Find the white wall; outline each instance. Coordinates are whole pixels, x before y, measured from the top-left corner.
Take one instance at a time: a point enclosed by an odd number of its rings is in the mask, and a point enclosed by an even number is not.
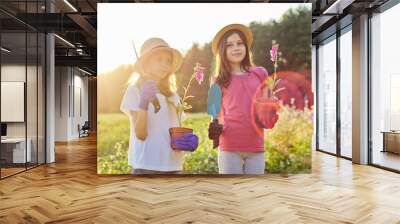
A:
[[[56,89],[55,100],[56,114],[55,112],[56,120],[56,132],[55,141],[68,141],[79,138],[78,128],[78,124],[83,125],[88,119],[88,78],[83,76],[81,72],[75,68],[69,67],[56,67]],[[82,111],[80,112],[80,105]]]
[[[88,77],[83,76],[84,74],[78,70],[74,68],[74,84],[73,82],[74,88],[74,93],[73,91],[74,96],[72,96],[74,100],[74,108],[75,113],[71,113],[73,114],[72,124],[72,128],[70,133],[73,137],[74,138],[78,138],[78,123],[81,127],[83,125],[85,121],[88,121]]]
[[[43,79],[44,75],[41,66],[33,66],[29,65],[27,66],[19,64],[3,64],[1,67],[2,82],[24,82],[26,85],[26,107],[24,102],[22,108],[19,108],[23,114],[26,112],[27,117],[25,121],[19,122],[7,122],[7,137],[12,138],[25,138],[25,134],[29,140],[30,138],[32,161],[35,162],[38,158],[40,163],[44,163],[45,143],[44,135],[45,133],[44,127],[45,123],[44,116],[44,84]],[[1,109],[3,113],[16,113],[11,107],[2,107]],[[2,95],[2,98],[7,96]],[[21,93],[24,94],[23,89]]]
[[[26,69],[25,65],[2,65],[1,68],[1,81],[18,81],[25,82]],[[25,123],[23,122],[10,122],[12,123],[7,123],[7,136],[10,137],[25,137]],[[8,108],[1,108],[1,110],[5,110]],[[28,67],[28,71],[32,68]]]
[[[70,81],[70,77],[68,74],[68,67],[56,67],[55,70],[55,141],[68,141],[68,116],[69,118],[68,110],[69,106],[68,99],[69,101],[68,90]]]
[[[1,68],[1,80],[4,81],[20,81],[25,82],[25,76],[26,72],[25,69],[26,69],[25,65],[2,65]],[[25,122],[12,122],[8,123],[7,121],[7,137],[14,138],[12,137],[20,138],[24,138],[25,136],[25,130],[26,126]],[[1,110],[5,110],[8,108],[1,108]],[[28,70],[30,69],[28,66]]]

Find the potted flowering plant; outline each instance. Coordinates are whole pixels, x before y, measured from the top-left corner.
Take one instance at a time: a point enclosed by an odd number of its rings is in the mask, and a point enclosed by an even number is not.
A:
[[[270,51],[270,59],[273,63],[274,68],[274,72],[272,76],[268,76],[265,81],[261,84],[259,89],[259,93],[255,99],[255,118],[258,125],[264,128],[269,129],[273,128],[279,117],[278,112],[280,107],[279,100],[276,94],[285,88],[281,88],[277,89],[277,84],[281,80],[277,78],[278,58],[281,54],[278,50],[280,45],[274,41],[273,42],[272,47]]]
[[[192,74],[188,83],[186,87],[182,87],[184,88],[184,94],[180,101],[180,103],[176,106],[176,110],[178,118],[179,123],[179,127],[174,127],[169,129],[169,134],[170,132],[171,139],[176,139],[174,138],[180,137],[188,133],[193,133],[193,129],[182,127],[182,118],[184,111],[185,111],[192,108],[192,106],[187,103],[187,100],[194,97],[195,96],[188,95],[189,89],[193,80],[196,79],[196,80],[200,86],[204,79],[204,74],[205,68],[201,66],[201,64],[200,63],[196,63],[193,74]],[[171,142],[171,147],[175,150],[180,150],[180,149],[172,140]]]

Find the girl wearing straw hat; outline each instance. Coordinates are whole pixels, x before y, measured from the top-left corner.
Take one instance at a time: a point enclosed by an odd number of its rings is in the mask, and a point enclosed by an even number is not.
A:
[[[250,50],[253,40],[253,36],[251,30],[247,27],[241,24],[231,24],[221,29],[214,37],[212,43],[212,51],[215,57],[216,63],[216,73],[215,82],[221,87],[222,93],[222,102],[221,111],[218,115],[219,124],[223,124],[223,128],[214,127],[210,122],[209,131],[209,136],[219,137],[220,142],[218,156],[219,174],[264,174],[265,165],[264,150],[264,143],[263,128],[254,125],[254,120],[251,114],[252,102],[254,96],[261,83],[268,75],[267,71],[262,67],[255,67],[252,62]]]
[[[182,57],[179,51],[171,47],[163,40],[159,38],[150,38],[144,42],[141,48],[139,57],[134,66],[135,72],[139,74],[139,78],[137,82],[129,86],[124,95],[121,105],[121,110],[129,116],[130,122],[130,136],[128,158],[128,162],[133,168],[133,174],[179,173],[182,169],[182,162],[183,152],[174,150],[170,146],[171,141],[168,129],[179,125],[176,109],[170,102],[176,105],[180,102],[180,98],[174,91],[174,84],[172,76],[179,68],[182,62]],[[197,147],[198,139],[195,135],[185,135],[180,141],[188,142],[190,146]]]

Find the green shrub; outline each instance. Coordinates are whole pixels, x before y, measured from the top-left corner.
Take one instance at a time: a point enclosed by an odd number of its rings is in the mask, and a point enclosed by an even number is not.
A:
[[[204,174],[218,174],[218,162],[217,158],[218,152],[217,150],[212,148],[212,141],[208,139],[208,125],[210,121],[210,116],[203,114],[197,114],[196,116],[192,116],[182,123],[184,127],[193,128],[194,132],[199,138],[199,146],[195,152],[191,153],[185,153],[183,167],[183,173]]]
[[[287,107],[282,107],[279,120],[272,130],[267,130],[265,134],[265,143],[266,173],[289,173],[310,172],[311,168],[311,138],[313,130],[312,117],[312,112],[307,109],[300,111]],[[129,139],[129,119],[123,114],[99,114],[98,131],[98,174],[117,174],[130,173],[132,168],[128,165],[127,158]],[[190,174],[218,174],[218,151],[212,148],[212,141],[208,139],[208,135],[207,130],[210,119],[208,115],[204,114],[189,114],[188,118],[182,125],[193,129],[195,134],[199,136],[199,148],[193,153],[188,152],[184,154],[183,172]]]
[[[127,155],[128,155],[129,137],[129,120],[127,116],[121,113],[114,114],[99,114],[98,118],[97,137],[97,174],[125,174],[131,172],[131,168],[128,164],[128,160]]]
[[[272,130],[267,130],[265,136],[265,145],[266,173],[288,173],[311,172],[311,142],[313,130],[312,115],[312,111],[308,109],[303,110],[297,110],[293,107],[283,106],[279,113],[279,119],[275,126]]]
[[[122,142],[116,142],[113,148],[113,152],[108,155],[100,156],[97,157],[98,170],[97,171],[98,174],[124,174],[131,173],[131,167],[128,163],[128,157],[127,150],[128,146],[125,142],[121,141]]]

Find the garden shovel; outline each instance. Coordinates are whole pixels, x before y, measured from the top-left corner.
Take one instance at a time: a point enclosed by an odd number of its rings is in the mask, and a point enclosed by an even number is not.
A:
[[[211,115],[213,121],[212,122],[215,126],[219,125],[218,123],[217,114],[220,112],[221,108],[222,94],[220,86],[214,82],[208,92],[207,112]],[[218,136],[214,138],[213,139],[213,148],[214,148],[218,147],[219,143],[219,136]]]

